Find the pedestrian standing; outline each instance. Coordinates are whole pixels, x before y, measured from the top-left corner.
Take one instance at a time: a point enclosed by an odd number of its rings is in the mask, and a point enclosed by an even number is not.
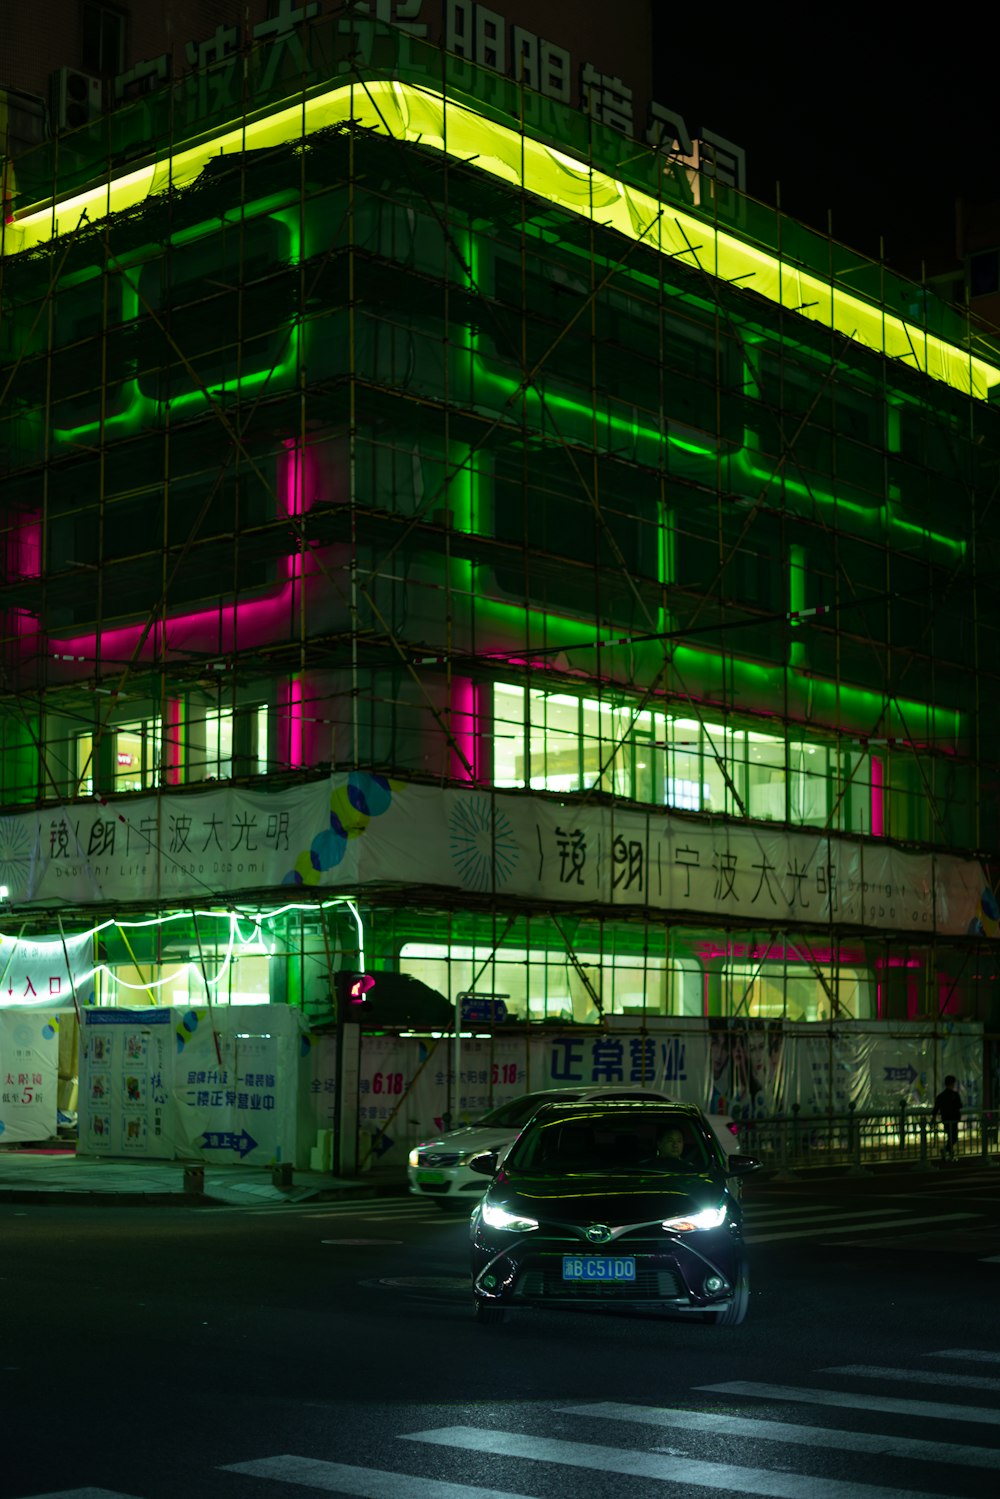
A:
[[[956,1078],[952,1075],[947,1075],[944,1081],[944,1089],[936,1096],[931,1117],[932,1121],[939,1116],[945,1136],[942,1154],[945,1160],[953,1160],[958,1137],[958,1125],[961,1115],[961,1098],[956,1088]]]

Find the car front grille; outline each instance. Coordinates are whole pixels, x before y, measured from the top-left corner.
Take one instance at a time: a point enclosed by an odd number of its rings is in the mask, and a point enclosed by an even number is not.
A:
[[[458,1152],[431,1152],[423,1152],[419,1157],[419,1165],[423,1168],[441,1168],[457,1166],[462,1158]]]
[[[420,1182],[419,1189],[422,1194],[430,1194],[445,1195],[449,1192],[450,1186],[450,1182],[438,1183],[434,1183]]]

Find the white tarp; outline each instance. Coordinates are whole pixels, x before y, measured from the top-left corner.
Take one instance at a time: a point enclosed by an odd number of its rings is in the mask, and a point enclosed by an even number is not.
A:
[[[847,1025],[664,1018],[639,1034],[618,1024],[609,1029],[578,1029],[560,1034],[462,1039],[456,1051],[454,1037],[365,1036],[362,1043],[358,1118],[361,1166],[402,1164],[411,1145],[443,1128],[449,1106],[452,1126],[464,1123],[524,1092],[548,1088],[645,1084],[681,1101],[740,1119],[788,1115],[796,1104],[802,1114],[896,1111],[904,1098],[908,1107],[929,1107],[947,1072],[955,1073],[966,1110],[982,1108],[982,1028],[980,1024],[853,1022]],[[318,1132],[336,1129],[336,1073],[334,1037],[321,1035],[314,1046],[310,1087],[312,1127]],[[457,1065],[458,1089],[449,1086]]]
[[[354,773],[270,795],[233,789],[28,812],[0,819],[0,858],[6,862],[12,907],[55,899],[84,903],[117,898],[205,900],[207,894],[285,885],[350,889],[407,884],[534,900],[678,912],[685,917],[763,923],[848,924],[866,929],[959,935],[980,932],[981,904],[987,884],[981,864],[949,855],[907,853],[888,844],[757,825],[701,821],[665,811],[655,813],[603,805],[390,782],[367,773]]]
[[[187,1010],[153,1006],[128,1010],[101,1008],[81,1011],[82,1040],[79,1097],[79,1154],[200,1160],[215,1164],[268,1165],[277,1162],[296,1163],[300,1070],[309,1048],[301,1012],[286,1006],[239,1006]]]
[[[595,902],[608,906],[650,908],[760,922],[846,923],[876,929],[964,934],[973,929],[986,881],[980,864],[951,856],[907,853],[883,844],[736,823],[722,824],[572,801],[563,804],[537,798],[394,784],[377,799],[378,810],[360,836],[344,841],[335,863],[322,867],[321,883],[360,886],[379,881],[415,880],[429,885],[552,901]]]
[[[0,1010],[0,1146],[19,1142],[44,1141],[56,1136],[60,1017],[46,1010]]]
[[[267,1165],[278,1162],[295,1163],[297,1148],[297,1108],[300,1067],[308,1049],[301,1012],[289,1006],[229,1006],[174,1012],[176,1038],[172,1119],[177,1155],[217,1164]]]
[[[75,992],[78,1003],[86,1004],[93,992],[93,939],[86,933],[36,940],[0,933],[0,998],[5,1006],[59,1006],[70,1002]]]
[[[210,893],[278,886],[291,878],[296,858],[330,820],[330,785],[325,781],[270,794],[229,787],[183,796],[169,794],[108,802],[99,801],[0,817],[0,857],[12,907],[35,903],[90,903],[114,900],[205,899]]]

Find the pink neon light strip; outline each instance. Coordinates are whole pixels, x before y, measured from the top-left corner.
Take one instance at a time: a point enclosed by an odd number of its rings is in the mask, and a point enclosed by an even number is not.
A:
[[[451,699],[451,730],[455,743],[451,756],[451,771],[454,778],[467,781],[479,781],[478,748],[478,692],[473,683],[464,677],[453,680]]]
[[[301,678],[297,677],[292,679],[282,691],[282,712],[279,719],[279,727],[283,737],[287,736],[287,764],[294,769],[305,765],[304,744],[303,699],[303,684]]]
[[[143,641],[140,660],[148,660],[162,653],[196,650],[228,654],[238,649],[254,649],[272,642],[283,627],[287,628],[297,605],[297,587],[311,568],[298,550],[279,561],[279,570],[288,579],[263,597],[177,615],[153,624]],[[138,623],[83,635],[49,641],[53,654],[96,659],[99,639],[102,656],[112,662],[132,659],[146,626]],[[314,488],[306,483],[311,454],[304,454],[296,439],[286,439],[283,470],[277,487],[284,515],[299,517],[312,508]]]
[[[880,837],[884,836],[884,768],[881,760],[873,755],[870,760],[871,776],[871,828],[872,836]]]

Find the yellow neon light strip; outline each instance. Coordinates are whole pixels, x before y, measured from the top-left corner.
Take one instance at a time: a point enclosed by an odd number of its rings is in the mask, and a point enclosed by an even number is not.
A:
[[[388,79],[360,84],[350,83],[316,93],[258,119],[246,121],[207,140],[46,207],[28,210],[3,227],[3,253],[15,254],[77,229],[84,210],[91,220],[132,207],[149,195],[190,186],[211,159],[224,154],[285,144],[351,119],[375,132],[440,151],[560,207],[601,224],[724,281],[737,282],[772,302],[971,396],[984,399],[1000,379],[999,368],[897,316],[779,258],[580,161],[425,88]]]

